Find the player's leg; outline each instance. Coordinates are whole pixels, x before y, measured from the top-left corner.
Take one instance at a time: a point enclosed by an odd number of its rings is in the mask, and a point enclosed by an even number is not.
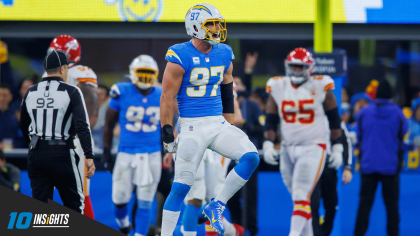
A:
[[[311,194],[317,183],[322,173],[324,167],[326,154],[326,145],[303,145],[294,147],[294,153],[296,160],[292,179],[293,183],[292,190],[292,199],[294,203],[294,208],[291,221],[291,228],[289,236],[299,236],[302,232],[302,236],[313,236],[312,223],[312,217],[310,205],[310,200]]]
[[[134,186],[132,182],[133,176],[133,169],[131,168],[131,164],[135,155],[133,154],[124,153],[120,152],[117,156],[113,172],[112,183],[112,199],[115,206],[115,215],[117,223],[121,232],[127,234],[129,233],[130,229],[130,225],[127,205],[131,198]]]
[[[239,162],[235,167],[228,175],[224,186],[220,192],[216,197],[204,210],[206,215],[211,221],[211,225],[217,230],[223,232],[224,228],[222,222],[221,216],[227,202],[248,180],[258,165],[260,160],[257,149],[248,138],[245,133],[240,130],[240,129],[225,122],[222,124],[220,121],[220,127],[217,127],[219,132],[210,146],[210,148],[220,154],[233,160],[238,160]]]
[[[159,183],[161,176],[162,166],[162,162],[161,151],[149,154],[149,166],[153,179],[153,183],[143,186],[137,186],[137,193],[138,207],[135,219],[135,236],[146,236],[148,232],[150,226],[151,220],[151,210],[153,199],[156,193],[157,187]]]
[[[227,171],[227,167],[230,163],[231,159],[224,157],[217,153],[207,149],[206,154],[207,154],[204,160],[206,165],[205,166],[206,195],[206,201],[209,202],[219,194],[223,187],[225,183]],[[238,235],[242,235],[241,232],[244,231],[242,226],[233,224],[224,217],[223,216],[222,221],[225,229],[224,236],[237,236],[237,228],[239,232],[240,231]],[[205,219],[203,220],[208,220],[202,212],[205,206],[200,212],[200,220]]]
[[[85,166],[85,158],[83,150],[81,146],[80,140],[81,139],[78,138],[74,139],[74,144],[76,147],[75,151],[80,158],[79,164],[78,165],[79,171],[81,175],[83,188],[85,196],[85,202],[84,215],[92,219],[95,219],[94,214],[92,203],[90,197],[90,179],[87,178],[86,175],[87,170]]]
[[[337,185],[337,170],[330,168],[325,168],[322,175],[320,180],[321,184],[321,190],[324,208],[325,208],[325,213],[324,222],[322,225],[322,235],[328,236],[332,232],[334,220],[336,213],[336,209],[338,204]]]
[[[203,159],[200,164],[197,170],[194,183],[185,199],[186,206],[183,213],[182,222],[182,231],[184,236],[196,236],[198,227],[197,220],[199,216],[199,211],[203,203],[205,196],[206,191],[205,178],[205,165],[204,160],[207,154],[211,150],[206,150]]]
[[[291,159],[292,155],[293,146],[284,146],[284,144],[281,148],[280,157],[280,172],[282,176],[282,180],[290,194],[292,195],[292,186],[293,182],[292,181],[294,166],[294,160]]]
[[[162,217],[162,227],[161,236],[171,236],[176,226],[179,217],[182,204],[191,187],[194,183],[195,175],[204,153],[208,145],[204,134],[200,128],[200,122],[186,122],[180,125],[181,129],[181,134],[180,132],[175,165],[175,178],[170,193],[165,202]],[[188,126],[194,127],[190,130]]]

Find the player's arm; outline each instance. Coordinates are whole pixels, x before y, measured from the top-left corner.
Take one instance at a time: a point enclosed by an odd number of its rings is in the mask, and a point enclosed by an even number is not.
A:
[[[224,117],[229,123],[234,124],[234,111],[235,113],[234,106],[233,84],[233,78],[232,74],[233,68],[232,62],[228,69],[224,74],[223,77],[223,81],[221,85],[220,86],[221,96],[223,108],[223,115]]]
[[[266,112],[266,120],[264,130],[264,138],[273,142],[276,139],[278,126],[280,122],[279,116],[278,113],[278,108],[276,103],[274,99],[270,93],[268,100],[267,99]]]
[[[264,130],[265,130],[264,134],[265,140],[263,144],[264,159],[266,163],[273,165],[278,164],[278,159],[279,157],[277,152],[274,148],[274,140],[276,139],[278,126],[280,123],[280,119],[278,113],[278,107],[274,99],[270,94],[267,101],[266,110],[266,120]]]
[[[20,115],[21,113],[20,120],[20,129],[26,142],[28,143],[30,142],[29,133],[29,128],[31,121],[31,119],[27,110],[26,101],[27,96],[29,92],[29,90],[28,90],[23,99],[23,101],[21,105],[21,110]]]
[[[331,142],[332,152],[329,158],[329,162],[328,167],[338,169],[341,165],[343,161],[343,153],[344,149],[342,137],[341,121],[341,117],[339,116],[337,102],[334,93],[330,90],[326,91],[326,95],[323,106],[324,106],[325,113],[328,118],[331,138]]]
[[[98,99],[97,95],[96,88],[90,85],[82,83],[80,83],[80,88],[83,94],[85,100],[86,108],[88,113],[90,125],[93,129],[98,119],[99,107]]]
[[[331,138],[334,142],[334,140],[339,140],[342,134],[341,125],[340,127],[341,121],[341,119],[338,112],[338,107],[336,99],[334,93],[330,90],[326,92],[326,95],[323,106],[324,106],[325,113],[328,119],[329,123],[329,127],[331,131]]]
[[[239,104],[236,97],[234,97],[234,123],[232,123],[236,126],[241,125],[244,121],[240,108]]]
[[[174,110],[174,100],[179,91],[185,71],[179,64],[168,62],[163,76],[162,87],[162,93],[160,101],[160,115],[162,130],[162,137],[164,144],[165,151],[170,152],[174,152],[175,150],[174,137],[172,124],[173,120]]]

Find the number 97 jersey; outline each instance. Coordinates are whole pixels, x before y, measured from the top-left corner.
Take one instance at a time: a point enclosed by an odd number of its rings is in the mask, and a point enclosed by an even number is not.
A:
[[[140,93],[132,82],[122,82],[112,85],[110,93],[111,99],[109,103],[109,107],[114,110],[119,112],[119,118],[120,132],[118,152],[123,152],[131,154],[144,153],[150,153],[158,151],[161,151],[161,143],[160,106],[160,98],[162,91],[161,87],[151,87],[151,93],[145,96]]]
[[[182,44],[177,44],[169,48],[165,57],[165,60],[179,65],[183,68],[185,72],[181,86],[177,95],[179,114],[180,117],[194,117],[217,116],[222,115],[222,104],[219,85],[223,82],[223,75],[229,68],[234,57],[231,47],[225,44],[221,43],[212,47],[212,49],[209,53],[205,54],[196,49],[190,41]]]
[[[278,107],[278,112],[280,116],[282,141],[284,145],[299,145],[328,143],[329,131],[328,121],[325,115],[323,105],[327,91],[334,89],[334,82],[330,76],[311,76],[307,81],[298,87],[295,86],[288,77],[274,77],[269,79],[267,83],[266,90],[273,98]]]

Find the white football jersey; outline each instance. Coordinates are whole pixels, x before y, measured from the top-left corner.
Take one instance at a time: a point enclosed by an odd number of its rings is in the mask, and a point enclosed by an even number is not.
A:
[[[282,141],[284,145],[324,144],[328,143],[329,129],[323,106],[327,90],[334,90],[334,82],[332,78],[328,76],[311,76],[305,83],[298,87],[292,84],[290,78],[281,76],[268,79],[266,88],[267,92],[271,94],[278,107],[278,112],[280,116],[281,124],[281,131]]]
[[[73,85],[77,86],[79,83],[88,84],[95,87],[95,89],[98,85],[97,80],[97,76],[94,71],[90,68],[86,66],[78,65],[71,67],[68,72],[68,77],[66,82]]]
[[[67,81],[64,82],[77,86],[80,83],[88,84],[95,87],[96,88],[98,87],[97,78],[97,77],[94,71],[90,68],[86,66],[78,65],[77,65],[70,68],[69,67]],[[42,75],[43,78],[48,76],[46,72]]]

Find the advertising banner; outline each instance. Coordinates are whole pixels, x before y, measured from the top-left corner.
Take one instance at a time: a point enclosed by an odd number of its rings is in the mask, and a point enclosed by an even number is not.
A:
[[[29,21],[139,21],[162,22],[183,22],[188,9],[197,4],[197,0],[88,0],[0,0],[0,20]],[[210,3],[218,8],[228,23],[236,22],[257,23],[313,23],[315,19],[315,0],[267,0],[263,1],[247,0],[214,0]],[[334,23],[420,23],[420,14],[414,9],[420,9],[420,0],[366,0],[362,1],[346,0],[331,0],[331,18]]]

